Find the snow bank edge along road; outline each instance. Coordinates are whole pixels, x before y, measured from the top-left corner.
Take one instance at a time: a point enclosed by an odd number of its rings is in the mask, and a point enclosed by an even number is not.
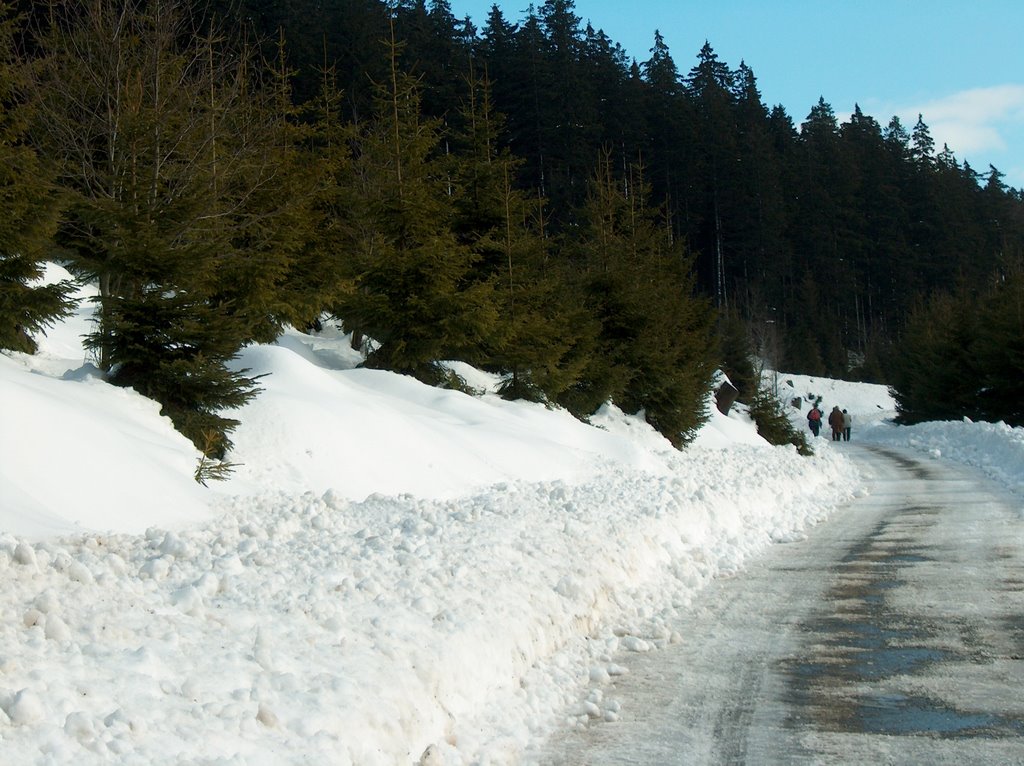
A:
[[[672,618],[714,574],[731,570],[771,541],[791,539],[826,513],[857,479],[837,453],[802,461],[792,449],[766,447],[747,422],[713,414],[697,444],[725,447],[676,453],[641,420],[608,408],[587,427],[565,414],[488,397],[474,398],[356,369],[346,338],[292,333],[274,348],[253,347],[240,363],[272,374],[235,435],[246,466],[213,494],[224,495],[212,513],[190,477],[196,451],[158,415],[158,407],[131,391],[109,386],[83,366],[80,339],[90,317],[85,303],[79,315],[48,334],[37,357],[0,358],[0,400],[24,427],[0,432],[0,664],[0,762],[27,764],[139,763],[148,764],[411,763],[433,744],[431,760],[447,764],[529,762],[529,750],[572,704],[576,715],[615,717],[614,702],[601,699],[602,681],[629,663],[621,658],[672,639]],[[431,471],[422,470],[423,451],[395,448],[395,435],[430,446]],[[20,518],[10,488],[23,489],[40,515]],[[106,480],[83,468],[82,455],[104,468]],[[358,427],[365,412],[374,413],[373,428]]]
[[[152,529],[145,535],[90,536],[30,544],[7,535],[0,539],[0,576],[5,584],[0,625],[0,750],[15,763],[98,763],[114,758],[155,764],[180,762],[396,764],[413,762],[432,744],[431,761],[452,764],[517,762],[583,694],[574,714],[614,718],[615,702],[601,700],[601,681],[622,670],[623,652],[644,651],[672,639],[671,619],[713,576],[731,570],[772,541],[787,541],[824,516],[857,485],[848,462],[835,452],[799,461],[791,449],[741,448],[681,454],[672,474],[659,476],[611,465],[587,483],[510,483],[458,501],[375,496],[356,504],[332,493],[238,497],[226,502],[223,516],[200,526],[174,531]]]

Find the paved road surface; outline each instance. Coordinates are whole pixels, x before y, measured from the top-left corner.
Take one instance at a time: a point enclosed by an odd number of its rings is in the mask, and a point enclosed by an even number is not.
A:
[[[685,641],[662,651],[626,658],[631,672],[604,693],[622,703],[621,720],[557,735],[551,742],[543,763],[564,766],[722,764],[1024,764],[1024,525],[1021,499],[1009,497],[975,471],[907,452],[844,443],[867,477],[870,494],[844,507],[802,542],[780,545],[739,575],[712,583],[680,627]]]

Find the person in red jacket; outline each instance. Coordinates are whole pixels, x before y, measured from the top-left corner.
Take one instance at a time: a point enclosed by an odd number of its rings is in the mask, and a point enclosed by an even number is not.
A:
[[[807,417],[809,427],[814,437],[818,437],[822,422],[822,414],[815,403],[808,413]]]

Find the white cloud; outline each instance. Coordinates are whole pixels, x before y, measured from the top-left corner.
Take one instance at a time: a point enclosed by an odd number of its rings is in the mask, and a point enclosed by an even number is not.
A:
[[[925,121],[939,150],[946,143],[957,155],[972,154],[987,151],[1003,151],[1008,147],[1004,136],[997,127],[961,120],[946,120],[929,123],[926,117]]]
[[[958,92],[942,98],[895,110],[910,128],[916,121],[917,115],[921,114],[938,146],[946,143],[959,155],[990,151],[1004,151],[1007,147],[1007,134],[1024,126],[1024,85],[1001,85]]]
[[[931,100],[901,103],[868,99],[862,102],[864,112],[872,116],[885,126],[893,115],[897,115],[909,133],[921,115],[929,130],[939,152],[945,143],[960,161],[969,161],[976,170],[987,171],[988,164],[993,164],[1005,174],[1004,183],[1017,188],[1024,188],[1024,84],[1005,84],[997,86],[969,89]],[[840,122],[848,121],[850,114],[836,114]]]

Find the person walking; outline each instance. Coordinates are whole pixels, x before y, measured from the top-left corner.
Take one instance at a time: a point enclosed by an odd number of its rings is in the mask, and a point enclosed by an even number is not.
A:
[[[816,439],[819,435],[822,421],[822,414],[815,403],[812,407],[807,416],[809,428]]]
[[[844,441],[850,441],[852,422],[852,417],[845,408],[842,410],[843,416],[843,433]]]
[[[842,432],[844,427],[843,422],[843,414],[837,404],[830,413],[828,420],[828,422],[832,430],[832,441],[840,441]]]

